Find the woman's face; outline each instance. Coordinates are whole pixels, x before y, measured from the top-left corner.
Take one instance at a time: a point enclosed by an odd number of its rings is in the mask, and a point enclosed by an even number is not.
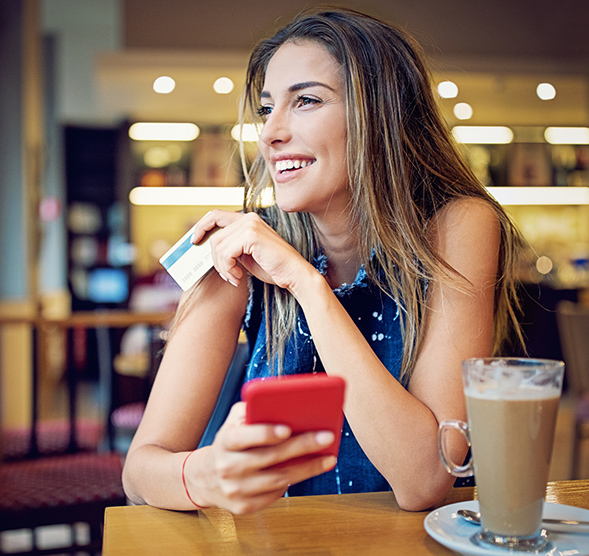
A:
[[[289,212],[309,212],[321,218],[327,217],[328,213],[336,217],[341,216],[348,206],[349,197],[346,158],[346,106],[343,81],[337,63],[324,47],[312,41],[297,43],[287,43],[280,47],[269,62],[260,101],[260,110],[266,120],[260,138],[259,146],[274,182],[277,204],[283,210]]]

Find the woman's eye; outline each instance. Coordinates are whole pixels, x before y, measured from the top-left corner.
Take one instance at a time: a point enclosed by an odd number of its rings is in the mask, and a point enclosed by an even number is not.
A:
[[[300,96],[299,98],[298,96],[296,103],[298,107],[312,106],[313,105],[320,104],[321,102],[320,100],[312,97],[306,96]]]
[[[257,113],[260,117],[264,118],[268,116],[272,111],[272,107],[270,106],[261,106],[257,109]]]

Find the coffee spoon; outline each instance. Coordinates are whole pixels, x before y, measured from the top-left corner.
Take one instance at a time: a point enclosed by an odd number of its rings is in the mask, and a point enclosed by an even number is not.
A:
[[[543,523],[546,524],[572,525],[589,526],[589,522],[585,521],[569,519],[557,519],[543,518]],[[480,525],[480,513],[473,511],[464,509],[460,509],[457,513],[459,516],[468,522],[476,525]]]

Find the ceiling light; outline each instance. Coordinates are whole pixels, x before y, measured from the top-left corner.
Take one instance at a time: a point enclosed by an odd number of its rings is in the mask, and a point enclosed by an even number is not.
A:
[[[547,127],[544,133],[545,138],[548,143],[555,144],[567,144],[571,145],[578,144],[589,145],[589,127]]]
[[[173,187],[167,186],[165,187],[136,187],[130,191],[129,200],[134,205],[166,205],[189,206],[234,207],[239,208],[243,207],[244,197],[244,187]],[[269,206],[274,204],[274,197],[273,188],[269,187],[263,191],[261,200],[262,206]]]
[[[243,207],[244,187],[165,187],[136,187],[132,189],[129,195],[130,202],[134,205],[174,205],[228,207]],[[525,187],[507,186],[505,187],[488,187],[487,189],[494,198],[503,205],[589,205],[589,187]],[[269,206],[274,203],[273,191],[271,187],[264,191],[262,198],[262,206]]]
[[[234,206],[239,207],[243,206],[244,192],[243,187],[171,187],[137,187],[131,190],[129,197],[131,203],[135,205],[193,205],[216,206]]]
[[[225,77],[220,77],[214,82],[213,87],[214,91],[219,94],[226,94],[230,93],[233,89],[234,85],[233,81],[229,78]]]
[[[471,106],[467,103],[457,103],[454,107],[454,113],[457,118],[463,120],[470,119],[473,114],[473,110]]]
[[[453,136],[459,143],[470,144],[505,144],[510,143],[513,139],[513,132],[510,128],[503,126],[457,126],[452,129]]]
[[[159,141],[191,141],[197,138],[200,132],[199,127],[192,123],[166,123],[140,122],[132,125],[129,129],[129,138],[136,140]]]
[[[242,126],[238,124],[232,128],[231,132],[231,136],[234,140],[239,141],[240,139],[245,142],[257,142],[263,126],[259,124],[245,124]]]
[[[536,89],[536,93],[538,97],[542,100],[551,100],[555,98],[556,94],[556,89],[552,84],[548,83],[540,83]]]
[[[540,274],[546,275],[550,273],[553,268],[553,261],[549,257],[545,256],[540,256],[537,260],[535,265],[537,270]]]
[[[589,187],[583,187],[545,186],[535,187],[500,186],[502,187],[488,187],[487,190],[497,201],[503,205],[589,205]]]
[[[447,80],[438,84],[438,93],[441,98],[453,98],[457,97],[458,93],[458,88],[456,84],[451,81]]]
[[[161,76],[154,80],[153,86],[153,90],[157,93],[163,94],[167,94],[173,91],[175,87],[175,80],[168,76]]]

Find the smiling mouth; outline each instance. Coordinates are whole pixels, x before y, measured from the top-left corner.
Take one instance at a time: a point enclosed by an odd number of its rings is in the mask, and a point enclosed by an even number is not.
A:
[[[286,160],[281,160],[276,162],[275,166],[278,173],[283,173],[304,168],[311,165],[315,163],[316,159],[309,160],[305,160],[290,159]]]

